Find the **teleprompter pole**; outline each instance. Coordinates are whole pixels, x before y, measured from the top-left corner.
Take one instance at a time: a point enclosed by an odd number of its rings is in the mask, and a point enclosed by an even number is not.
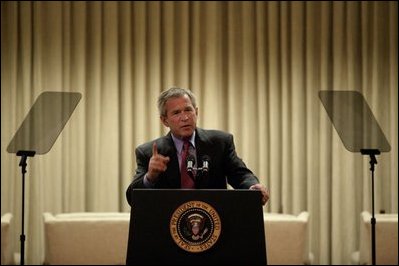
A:
[[[376,252],[375,233],[376,219],[375,219],[374,198],[374,176],[375,164],[377,164],[377,161],[375,155],[379,155],[380,151],[377,149],[361,149],[361,154],[370,156],[370,162],[369,160],[372,182],[372,207],[371,228],[371,243],[372,265],[376,265]]]
[[[21,228],[20,243],[21,241],[20,265],[24,265],[25,242],[24,225],[24,212],[25,192],[25,176],[27,163],[27,159],[28,157],[32,157],[34,156],[36,152],[34,151],[18,151],[16,156],[21,156],[21,159],[19,165],[21,167],[22,175],[22,213],[21,224]]]

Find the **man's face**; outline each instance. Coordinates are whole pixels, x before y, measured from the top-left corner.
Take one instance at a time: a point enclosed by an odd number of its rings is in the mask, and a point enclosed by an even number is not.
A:
[[[175,137],[182,138],[190,137],[193,133],[196,127],[198,109],[193,107],[190,98],[186,95],[181,97],[171,98],[166,101],[165,108],[166,112],[166,116],[161,116],[161,121],[167,128],[168,126]]]

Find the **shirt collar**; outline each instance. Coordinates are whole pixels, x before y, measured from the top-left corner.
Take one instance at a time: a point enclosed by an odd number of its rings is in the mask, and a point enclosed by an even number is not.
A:
[[[174,142],[174,144],[178,153],[180,154],[182,150],[184,141],[182,139],[178,138],[177,137],[173,135],[173,132],[171,135]],[[195,148],[195,135],[196,133],[195,130],[189,140],[190,144]]]

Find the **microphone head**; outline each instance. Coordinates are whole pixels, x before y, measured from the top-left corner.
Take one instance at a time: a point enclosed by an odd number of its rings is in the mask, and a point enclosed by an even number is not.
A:
[[[203,157],[202,155],[202,165],[203,163],[202,170],[203,172],[207,172],[209,171],[209,167],[210,157],[208,155],[204,155]]]
[[[190,155],[187,156],[186,160],[187,170],[188,172],[192,172],[193,170],[193,168],[195,164],[195,158],[194,156],[190,154]]]

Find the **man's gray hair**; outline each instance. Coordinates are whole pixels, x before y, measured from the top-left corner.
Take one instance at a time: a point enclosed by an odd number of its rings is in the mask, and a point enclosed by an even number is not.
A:
[[[189,97],[194,108],[196,108],[196,98],[195,96],[190,90],[176,87],[173,87],[169,89],[162,92],[158,98],[158,107],[159,113],[162,117],[168,115],[166,114],[165,105],[168,99],[182,97],[186,95]]]

